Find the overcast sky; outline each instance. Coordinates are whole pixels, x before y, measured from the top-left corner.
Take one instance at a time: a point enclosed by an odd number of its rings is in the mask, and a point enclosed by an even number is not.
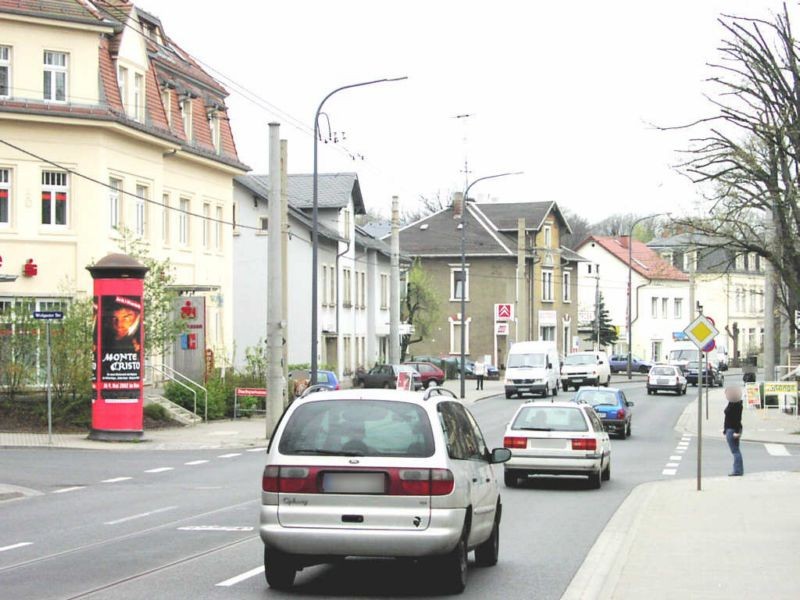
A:
[[[707,115],[713,110],[701,94],[712,90],[702,80],[712,72],[705,63],[715,60],[723,30],[716,20],[722,12],[763,17],[782,7],[779,0],[564,1],[410,0],[403,2],[336,0],[300,0],[255,2],[248,0],[140,0],[137,5],[161,18],[166,31],[183,48],[258,98],[259,107],[228,85],[230,114],[240,157],[258,173],[267,173],[267,122],[281,122],[281,137],[289,140],[289,172],[312,172],[312,118],[319,102],[331,90],[345,84],[407,74],[409,80],[341,92],[325,104],[333,130],[347,134],[344,143],[320,145],[320,172],[357,171],[368,208],[388,215],[392,195],[399,195],[402,208],[413,209],[419,196],[447,195],[464,187],[463,163],[466,153],[472,178],[508,171],[524,171],[524,175],[480,183],[470,195],[502,201],[554,201],[593,221],[615,212],[653,213],[679,205],[690,208],[698,190],[672,168],[689,137],[688,132],[662,133],[648,124],[675,125]],[[364,155],[353,161],[348,154]]]

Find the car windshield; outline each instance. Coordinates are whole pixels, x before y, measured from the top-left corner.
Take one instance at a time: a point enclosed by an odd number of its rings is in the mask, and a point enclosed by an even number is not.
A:
[[[594,364],[597,362],[595,356],[590,354],[589,355],[573,354],[567,356],[564,362],[565,365],[581,365]]]
[[[671,361],[691,361],[698,362],[698,351],[695,349],[685,349],[683,350],[672,350],[669,356]]]
[[[512,425],[512,429],[542,431],[567,431],[584,432],[589,430],[582,412],[579,408],[557,407],[541,405],[522,408],[518,414]]]
[[[531,367],[544,367],[546,362],[546,356],[542,353],[537,353],[533,354],[509,354],[507,366],[508,368]]]
[[[616,392],[601,390],[581,390],[575,397],[576,401],[584,402],[593,406],[604,405],[617,405],[618,403]]]
[[[405,365],[400,365],[396,368],[398,372],[408,372],[413,374],[417,373],[417,371],[413,366]]]
[[[331,380],[328,373],[324,372],[317,372],[317,382],[320,384],[324,384],[331,383]]]
[[[406,402],[367,400],[321,400],[304,404],[292,413],[280,438],[279,452],[286,455],[329,455],[352,456],[420,457],[431,457],[434,452],[433,434],[426,412],[419,406]]]
[[[651,371],[651,375],[664,376],[675,376],[675,369],[671,367],[654,367]]]

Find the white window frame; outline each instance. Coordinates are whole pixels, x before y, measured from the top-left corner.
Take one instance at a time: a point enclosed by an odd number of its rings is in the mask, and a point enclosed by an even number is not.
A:
[[[109,179],[109,226],[111,230],[118,230],[122,224],[122,193],[124,184],[122,178],[111,176]]]
[[[651,318],[656,319],[658,319],[658,312],[659,298],[654,296],[652,297],[651,298]]]
[[[542,302],[554,302],[553,293],[553,270],[542,270],[542,283],[541,296]]]
[[[327,304],[327,300],[328,280],[328,270],[327,265],[322,265],[322,273],[321,277],[322,279],[322,283],[321,287],[322,291],[321,305],[326,308]]]
[[[562,275],[562,301],[565,303],[571,303],[571,272],[565,270]]]
[[[6,197],[5,199],[6,205],[6,209],[5,219],[0,211],[0,228],[5,228],[11,226],[12,212],[12,173],[10,168],[0,168],[0,192],[4,192]]]
[[[134,71],[133,94],[133,118],[139,122],[144,122],[145,118],[145,82],[144,75]]]
[[[343,211],[343,219],[344,223],[343,226],[344,230],[343,232],[343,236],[346,240],[350,240],[351,236],[350,229],[351,231],[351,217],[350,210],[346,207]]]
[[[682,298],[674,298],[673,303],[673,315],[675,319],[682,319]]]
[[[49,50],[44,50],[43,61],[43,98],[45,102],[64,103],[68,102],[69,97],[68,88],[68,83],[69,53]],[[63,98],[58,98],[58,84],[59,78],[63,78]],[[50,58],[56,57],[63,57],[64,65],[47,61]],[[47,97],[45,81],[49,80],[50,94],[51,97]]]
[[[665,297],[661,297],[661,310],[662,318],[664,319],[668,319],[669,317],[669,299]]]
[[[170,209],[171,201],[170,194],[166,193],[162,193],[162,244],[167,247],[170,243]]]
[[[539,341],[548,341],[557,342],[557,330],[556,325],[539,325]],[[553,340],[546,340],[544,336],[545,330],[552,331],[553,335]]]
[[[448,317],[450,338],[450,349],[449,354],[454,355],[460,355],[460,327],[464,325],[462,322],[462,317],[459,312],[455,317]],[[472,318],[468,316],[466,320],[465,339],[465,346],[464,350],[465,356],[470,354],[470,326]]]
[[[121,65],[119,65],[117,71],[117,77],[120,96],[125,114],[129,114],[129,101],[128,97],[129,91],[129,72],[128,68]]]
[[[171,100],[171,90],[168,88],[162,88],[160,94],[162,105],[164,109],[167,123],[171,128],[172,123]]]
[[[134,232],[137,237],[142,238],[147,237],[148,220],[147,217],[148,210],[149,188],[146,184],[136,184],[136,196],[134,204]]]
[[[223,215],[223,207],[219,205],[215,207],[214,237],[214,246],[217,251],[221,251],[223,247],[222,225]]]
[[[565,357],[570,353],[571,347],[571,321],[566,323],[562,323],[562,353]]]
[[[460,296],[456,295],[456,273],[461,273],[461,266],[450,266],[450,302],[460,302],[461,298]],[[462,281],[462,285],[464,293],[464,299],[467,303],[470,299],[470,278],[469,273],[470,269],[469,266],[465,266],[463,279]]]
[[[180,105],[182,117],[182,123],[186,140],[190,142],[193,141],[193,128],[192,126],[193,114],[192,98],[188,97],[181,101]]]
[[[211,136],[212,144],[216,153],[219,154],[221,146],[220,143],[220,123],[217,111],[208,111],[208,117],[209,127]]]
[[[389,297],[388,288],[388,275],[383,272],[380,276],[380,310],[388,310],[388,295]]]
[[[336,295],[338,279],[338,274],[334,265],[329,265],[330,280],[329,293],[329,305],[333,307],[337,306],[337,293]]]
[[[202,209],[203,220],[202,227],[202,241],[201,241],[203,248],[207,250],[210,248],[211,239],[211,226],[210,228],[211,207],[210,203],[204,201]]]
[[[42,170],[42,194],[47,193],[51,193],[50,208],[50,223],[40,222],[44,227],[65,228],[69,226],[69,201],[69,177],[67,172],[60,171]],[[56,196],[60,193],[65,193],[64,223],[56,223],[57,212],[56,209],[58,201]],[[64,183],[46,183],[47,177],[60,179],[63,177]]]
[[[352,272],[350,268],[343,268],[343,307],[352,307]]]
[[[188,246],[191,242],[190,219],[190,215],[188,214],[191,210],[191,198],[180,197],[179,203],[180,211],[178,215],[178,224],[179,244],[182,246]]]
[[[360,271],[359,275],[360,281],[360,293],[359,304],[362,309],[366,308],[366,293],[365,289],[366,285],[365,273]]]
[[[543,227],[544,247],[550,250],[552,243],[552,228],[550,225],[546,225]]]
[[[12,47],[7,45],[0,45],[0,71],[5,70],[6,84],[6,88],[5,92],[0,88],[0,98],[8,98],[12,97],[12,66],[11,62],[12,56]]]

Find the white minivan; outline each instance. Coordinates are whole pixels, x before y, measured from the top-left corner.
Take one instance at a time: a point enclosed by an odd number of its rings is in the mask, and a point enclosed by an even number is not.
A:
[[[565,357],[562,367],[561,376],[562,389],[566,391],[572,386],[576,389],[583,385],[600,386],[608,387],[611,377],[608,355],[603,351],[584,351],[570,354]]]
[[[511,347],[507,356],[505,376],[505,398],[511,398],[515,393],[519,398],[525,393],[538,394],[544,397],[551,395],[556,396],[559,388],[560,358],[554,342],[536,341],[515,342]]]

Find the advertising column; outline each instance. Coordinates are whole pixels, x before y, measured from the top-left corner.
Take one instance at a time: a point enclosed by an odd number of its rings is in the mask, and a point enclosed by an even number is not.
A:
[[[123,254],[111,254],[100,260],[97,264],[87,267],[94,280],[94,297],[95,317],[94,321],[92,382],[95,391],[92,409],[92,426],[88,438],[109,441],[139,440],[143,434],[144,319],[143,300],[143,279],[148,269],[133,258]]]

